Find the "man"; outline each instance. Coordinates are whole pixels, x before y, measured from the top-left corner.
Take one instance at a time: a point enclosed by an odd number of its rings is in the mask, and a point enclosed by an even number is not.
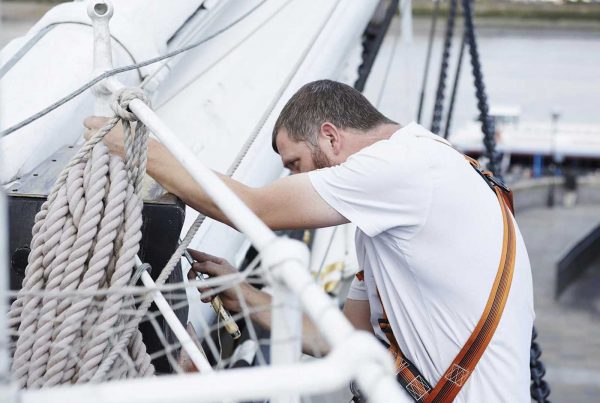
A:
[[[353,282],[344,310],[349,320],[358,328],[373,332],[380,340],[387,340],[378,324],[385,310],[396,340],[404,353],[432,385],[436,384],[471,334],[482,314],[497,272],[502,250],[503,226],[499,201],[486,183],[461,155],[442,139],[415,123],[403,127],[382,115],[359,92],[344,84],[324,80],[306,84],[289,101],[280,114],[273,131],[273,146],[292,175],[261,188],[251,188],[225,176],[220,177],[272,229],[320,228],[351,222],[357,226],[356,245],[360,265],[364,272],[364,281]],[[465,402],[529,402],[529,348],[533,317],[532,287],[529,260],[518,228],[515,271],[505,309],[493,338],[456,401]],[[150,142],[147,172],[166,188],[198,211],[226,223],[227,219],[166,149],[156,142]],[[197,252],[193,255],[199,262],[193,269],[215,276],[233,270],[221,259]],[[251,304],[262,305],[268,301],[269,296],[245,284],[244,295]],[[123,155],[122,134],[115,132],[104,140],[113,152]],[[221,294],[226,306],[234,311],[239,309],[234,292]],[[265,326],[269,323],[268,313],[255,315],[255,320]],[[91,128],[102,126],[100,121],[89,118],[85,125]]]

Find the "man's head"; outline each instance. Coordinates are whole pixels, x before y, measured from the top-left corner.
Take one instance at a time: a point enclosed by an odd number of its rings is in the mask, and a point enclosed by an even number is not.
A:
[[[339,164],[345,161],[348,157],[379,138],[371,136],[380,126],[396,124],[378,111],[360,92],[345,84],[329,80],[320,80],[306,84],[296,92],[283,108],[274,126],[272,141],[273,149],[280,154],[285,166],[294,173],[303,172]]]

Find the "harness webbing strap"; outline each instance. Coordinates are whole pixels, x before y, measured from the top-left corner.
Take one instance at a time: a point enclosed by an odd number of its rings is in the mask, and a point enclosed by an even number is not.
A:
[[[485,308],[473,332],[458,354],[433,389],[416,367],[402,352],[393,334],[385,309],[383,309],[383,318],[379,320],[379,325],[391,345],[388,349],[394,358],[397,371],[397,380],[415,401],[429,403],[443,403],[452,402],[472,373],[492,338],[502,315],[508,296],[514,271],[516,248],[516,240],[515,229],[512,217],[512,195],[509,189],[500,182],[489,172],[482,169],[477,162],[467,157],[468,161],[480,174],[494,191],[500,203],[504,230],[501,258],[496,276]]]
[[[379,325],[389,342],[388,351],[391,353],[395,363],[396,373],[396,379],[407,392],[412,396],[415,401],[419,401],[433,389],[429,383],[421,374],[417,368],[402,352],[395,339],[384,309],[384,318],[378,320]]]
[[[433,402],[439,403],[453,401],[471,374],[486,349],[494,334],[502,315],[508,297],[514,271],[516,248],[515,228],[509,208],[501,194],[501,190],[496,187],[495,192],[500,201],[504,225],[504,230],[502,254],[499,269],[484,311],[475,329],[468,340],[433,390],[424,401],[428,403]]]

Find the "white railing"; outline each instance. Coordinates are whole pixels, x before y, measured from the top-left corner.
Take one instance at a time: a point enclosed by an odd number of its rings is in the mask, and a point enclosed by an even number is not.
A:
[[[355,380],[363,392],[375,403],[401,401],[404,396],[394,377],[392,360],[386,350],[370,335],[354,329],[335,304],[314,281],[308,271],[308,248],[301,242],[277,236],[206,166],[184,145],[144,102],[135,99],[128,106],[169,151],[176,157],[197,183],[212,199],[234,225],[249,238],[262,257],[263,265],[270,272],[268,280],[273,289],[271,334],[274,341],[271,346],[273,367],[220,371],[191,375],[164,376],[150,379],[139,379],[99,384],[78,385],[39,390],[25,390],[18,393],[21,402],[104,401],[142,403],[171,401],[186,402],[199,402],[260,399],[268,398],[275,402],[298,403],[300,394],[313,394],[336,390]],[[94,27],[94,69],[110,69],[110,36],[108,30],[108,20],[112,12],[112,5],[104,0],[90,4],[90,14]],[[311,319],[331,348],[329,355],[324,359],[303,363],[299,363],[302,333],[302,320],[298,304]],[[102,82],[95,92],[99,97],[111,95],[124,87],[115,79],[111,78]],[[0,285],[6,290],[6,270],[2,270]],[[144,280],[145,285],[152,287],[151,278]],[[155,301],[163,297],[157,289]],[[182,324],[169,321],[169,325],[177,327]],[[0,249],[3,241],[4,230],[0,235]],[[0,212],[0,229],[4,218]],[[170,308],[161,304],[166,313]]]

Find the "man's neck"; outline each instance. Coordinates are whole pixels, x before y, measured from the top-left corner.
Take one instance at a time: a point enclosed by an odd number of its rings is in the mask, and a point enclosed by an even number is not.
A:
[[[363,147],[368,146],[378,141],[388,139],[397,131],[403,127],[399,124],[392,123],[394,124],[383,124],[373,129],[366,133],[366,135],[358,136],[360,138],[364,141]]]
[[[402,126],[398,124],[384,124],[365,132],[357,132],[351,138],[351,145],[347,149],[346,154],[343,159],[344,161],[349,156],[379,141],[389,139],[395,132],[399,130]]]
[[[381,125],[374,129],[378,132],[374,135],[379,138],[379,140],[385,139],[389,139],[392,135],[400,129],[403,127],[399,124],[394,123],[392,124],[387,124]]]

